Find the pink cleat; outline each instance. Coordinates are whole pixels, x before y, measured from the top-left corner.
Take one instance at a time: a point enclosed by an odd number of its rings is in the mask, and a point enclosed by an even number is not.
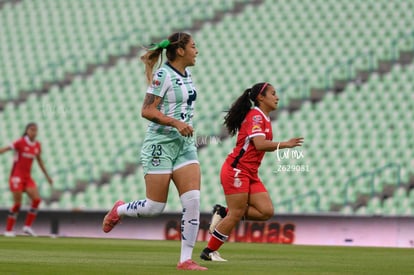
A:
[[[190,259],[183,262],[177,264],[177,270],[194,270],[203,271],[208,270],[208,268],[198,265],[197,263]]]
[[[117,208],[121,205],[125,203],[119,199],[118,201],[116,201],[112,209],[108,212],[104,218],[102,228],[105,233],[107,233],[109,232],[120,222],[121,218],[118,214],[117,212]]]

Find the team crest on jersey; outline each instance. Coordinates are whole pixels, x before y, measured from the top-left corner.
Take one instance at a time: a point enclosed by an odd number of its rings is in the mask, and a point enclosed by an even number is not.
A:
[[[252,117],[253,121],[253,122],[260,123],[262,120],[262,116],[260,115],[256,115]]]
[[[160,158],[158,157],[153,157],[152,161],[152,165],[156,167],[160,165]]]
[[[15,185],[19,184],[21,182],[21,178],[19,177],[12,177],[11,180],[12,184]]]
[[[253,125],[252,130],[253,133],[256,132],[262,131],[262,127],[261,129],[260,125]]]
[[[234,187],[239,188],[241,187],[242,183],[240,179],[236,177],[234,180]]]
[[[25,151],[29,151],[29,147],[25,146],[24,149]]]

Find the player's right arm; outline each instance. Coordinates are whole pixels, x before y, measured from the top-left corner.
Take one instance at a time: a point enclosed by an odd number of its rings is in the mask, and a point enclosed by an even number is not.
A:
[[[159,68],[154,74],[152,82],[147,91],[142,108],[141,112],[141,116],[155,123],[160,124],[166,126],[171,126],[177,129],[182,136],[192,136],[193,132],[193,128],[189,125],[179,120],[172,117],[167,116],[160,111],[157,107],[161,104],[162,99],[165,95],[167,91],[171,88],[171,81],[170,77],[168,73],[164,68]]]
[[[0,148],[0,154],[2,154],[8,151],[12,150],[11,146],[8,146]]]
[[[181,121],[171,117],[167,116],[157,109],[158,105],[161,103],[162,97],[160,97],[150,93],[147,93],[143,104],[141,112],[141,116],[155,123],[167,126],[171,126],[176,128],[180,133],[181,135],[186,136],[192,136],[193,132],[193,128],[189,125]]]
[[[274,151],[278,149],[293,148],[299,146],[301,146],[303,142],[303,138],[299,137],[293,138],[287,141],[277,142],[272,141],[268,140],[265,139],[265,136],[261,135],[260,136],[256,136],[252,138],[254,146],[255,146],[256,150],[261,151]]]

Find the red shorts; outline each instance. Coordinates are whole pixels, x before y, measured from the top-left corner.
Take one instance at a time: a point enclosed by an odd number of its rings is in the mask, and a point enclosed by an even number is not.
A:
[[[30,177],[23,177],[16,175],[10,177],[9,182],[10,190],[13,192],[23,192],[28,188],[36,188],[36,184],[32,178]]]
[[[229,164],[225,162],[222,167],[220,176],[225,195],[244,193],[254,194],[256,193],[267,192],[267,190],[262,182],[259,177],[257,173],[251,174],[240,169],[234,168]]]

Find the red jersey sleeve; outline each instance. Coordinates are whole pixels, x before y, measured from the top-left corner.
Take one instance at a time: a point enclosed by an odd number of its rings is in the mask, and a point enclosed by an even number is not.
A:
[[[262,135],[265,136],[265,119],[261,113],[252,111],[246,117],[246,123],[245,125],[248,137],[250,138],[256,136]]]
[[[18,152],[22,151],[23,142],[21,138],[13,142],[10,146],[12,149]]]

